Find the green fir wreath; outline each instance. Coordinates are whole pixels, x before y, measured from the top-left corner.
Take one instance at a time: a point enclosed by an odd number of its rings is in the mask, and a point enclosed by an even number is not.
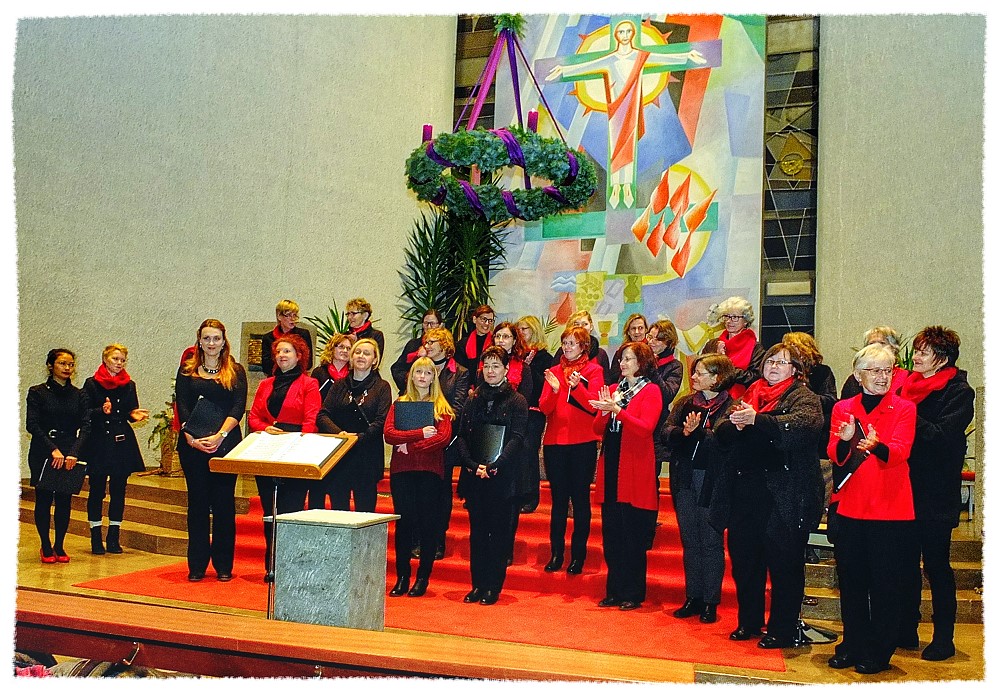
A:
[[[587,157],[570,149],[559,139],[541,137],[537,133],[517,127],[506,129],[466,130],[440,135],[416,148],[405,162],[409,188],[422,200],[442,207],[461,218],[483,218],[493,225],[516,218],[531,221],[581,208],[595,191],[597,179],[594,166]],[[446,172],[453,167],[468,167],[477,166],[489,182],[497,179],[491,174],[505,167],[522,166],[528,176],[549,180],[551,185],[508,191],[492,183],[473,185]]]

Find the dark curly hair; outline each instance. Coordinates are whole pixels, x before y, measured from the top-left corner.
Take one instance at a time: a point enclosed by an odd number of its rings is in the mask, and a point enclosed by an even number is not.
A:
[[[954,331],[942,326],[929,326],[918,332],[913,341],[913,349],[929,349],[937,358],[945,361],[945,367],[954,367],[959,357],[960,341],[959,335]]]

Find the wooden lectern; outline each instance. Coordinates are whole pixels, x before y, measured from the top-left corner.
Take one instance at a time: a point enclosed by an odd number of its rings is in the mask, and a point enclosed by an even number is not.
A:
[[[265,432],[251,432],[237,446],[224,456],[209,459],[209,467],[211,472],[255,475],[276,478],[276,483],[273,489],[271,527],[272,536],[267,615],[268,619],[274,617],[274,576],[276,552],[276,518],[278,487],[278,480],[293,478],[319,481],[324,478],[354,445],[357,441],[357,435],[352,433],[330,434],[291,432],[272,434]]]

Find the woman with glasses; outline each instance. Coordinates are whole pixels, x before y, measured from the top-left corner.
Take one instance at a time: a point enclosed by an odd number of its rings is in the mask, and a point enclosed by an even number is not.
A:
[[[914,404],[893,394],[891,387],[895,357],[892,348],[881,344],[869,344],[854,355],[853,372],[863,391],[858,396],[838,402],[833,409],[828,451],[834,465],[834,481],[839,486],[832,497],[838,508],[827,521],[833,535],[844,637],[827,663],[834,669],[854,667],[857,674],[873,674],[889,669],[905,613],[910,561],[909,547],[915,516],[908,458],[916,431],[917,414]],[[956,499],[954,517],[958,515]]]
[[[210,472],[209,459],[227,454],[241,441],[240,420],[244,415],[247,399],[247,380],[244,367],[233,358],[223,323],[215,319],[207,319],[201,323],[196,335],[196,351],[178,369],[175,383],[178,415],[182,429],[178,444],[178,453],[185,479],[188,496],[187,511],[189,581],[197,582],[203,579],[210,561],[220,582],[232,580],[235,540],[235,501],[236,474]],[[195,408],[201,400],[207,400],[211,409]],[[186,425],[193,414],[200,418],[192,425]]]
[[[471,375],[476,375],[478,371],[478,362],[483,351],[494,343],[492,333],[495,321],[495,311],[488,305],[481,305],[474,309],[471,315],[472,329],[460,338],[455,356],[456,361],[469,371]],[[476,382],[472,380],[472,384]]]
[[[35,488],[34,520],[40,540],[40,559],[43,564],[68,563],[70,559],[63,546],[70,519],[72,494],[41,486],[39,481],[45,467],[72,470],[76,465],[90,431],[90,406],[85,392],[71,384],[75,369],[75,353],[63,347],[49,350],[46,359],[47,381],[29,388],[26,400],[26,429],[31,436],[27,459],[30,472],[30,485]],[[53,519],[53,504],[54,514],[55,540],[50,539],[50,523]]]
[[[740,641],[762,635],[766,608],[766,579],[770,579],[770,611],[765,634],[757,645],[763,649],[793,647],[800,637],[799,619],[805,584],[804,550],[810,534],[821,519],[823,483],[817,453],[817,438],[823,427],[821,400],[804,384],[804,363],[794,346],[776,344],[767,351],[761,367],[763,378],[753,382],[739,403],[715,429],[715,436],[728,451],[719,497],[711,503],[711,524],[718,530],[728,529],[728,547],[738,600],[738,626],[729,639]]]
[[[149,410],[140,409],[136,387],[126,370],[128,351],[122,344],[110,344],[102,351],[102,362],[93,376],[86,379],[84,385],[91,408],[91,434],[87,446],[88,477],[89,485],[87,504],[92,554],[101,555],[106,552],[120,555],[123,551],[120,542],[120,533],[125,507],[126,486],[130,473],[145,471],[145,466],[132,424],[149,418]],[[108,513],[109,523],[106,541],[102,536],[102,510],[106,489],[110,491]]]
[[[311,375],[318,383],[322,402],[326,397],[333,382],[344,378],[348,375],[351,349],[358,338],[353,334],[336,333],[330,337],[321,354],[319,366],[312,371]]]
[[[919,647],[918,628],[922,581],[919,562],[929,582],[932,598],[933,639],[922,653],[922,658],[931,661],[941,661],[956,654],[953,640],[957,609],[955,577],[950,564],[951,532],[959,523],[960,489],[959,485],[967,448],[967,430],[973,419],[975,393],[967,381],[967,372],[956,367],[961,341],[956,332],[941,326],[929,326],[920,331],[913,340],[913,370],[902,384],[901,397],[916,405],[916,435],[909,457],[909,474],[912,487],[916,521],[914,541],[910,549],[908,603],[899,637],[899,646]]]
[[[710,525],[710,504],[722,475],[724,453],[715,436],[715,429],[728,419],[728,413],[734,403],[727,390],[734,373],[734,366],[727,356],[707,353],[694,361],[690,384],[693,392],[680,400],[672,409],[661,435],[670,451],[669,483],[683,548],[683,564],[686,594],[685,603],[672,613],[677,619],[698,615],[701,623],[714,623],[717,619],[716,608],[720,601],[722,583],[725,566],[723,533]]]
[[[277,325],[272,331],[262,336],[261,341],[261,367],[266,378],[274,374],[273,344],[284,336],[291,333],[300,336],[304,341],[308,349],[307,364],[307,371],[313,364],[313,343],[309,330],[295,326],[299,319],[299,307],[296,301],[285,299],[278,302],[275,310]]]
[[[743,297],[733,296],[711,307],[706,320],[712,325],[723,324],[724,330],[717,339],[712,339],[702,353],[708,353],[708,350],[729,356],[738,372],[729,393],[737,400],[752,383],[761,377],[759,371],[763,358],[763,349],[751,327],[754,320],[754,313],[751,303]]]
[[[546,420],[538,405],[545,382],[544,371],[552,366],[554,359],[548,348],[545,330],[539,318],[532,316],[524,316],[517,321],[518,330],[527,346],[528,350],[525,361],[533,375],[533,392],[527,399],[529,410],[527,428],[525,456],[527,460],[526,470],[530,479],[528,500],[521,508],[521,513],[530,513],[538,508],[540,492],[540,453]]]
[[[345,306],[345,315],[348,322],[350,332],[360,339],[370,339],[374,341],[379,351],[379,356],[384,356],[384,334],[373,326],[371,321],[372,311],[372,306],[366,299],[361,297],[350,299]]]
[[[889,326],[875,326],[865,332],[863,336],[863,346],[874,343],[882,344],[891,348],[896,358],[896,364],[893,370],[891,391],[896,394],[909,374],[907,370],[898,365],[898,358],[902,343],[901,335],[893,328]],[[847,399],[861,394],[861,385],[852,372],[847,378],[840,391],[840,399]]]
[[[390,367],[391,374],[400,394],[404,394],[407,384],[407,376],[411,366],[416,359],[427,355],[424,346],[424,336],[429,330],[441,327],[444,323],[442,316],[436,309],[428,309],[423,313],[421,329],[417,337],[412,338],[407,341],[399,357]]]

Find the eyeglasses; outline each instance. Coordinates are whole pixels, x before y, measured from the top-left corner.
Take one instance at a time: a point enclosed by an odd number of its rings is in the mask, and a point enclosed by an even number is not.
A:
[[[706,372],[694,371],[692,375],[695,377],[699,377],[704,378],[712,376],[713,374]]]
[[[865,372],[869,374],[873,377],[882,376],[891,376],[893,373],[893,368],[863,368],[859,371]]]
[[[75,368],[75,362],[71,361],[70,362],[62,361],[56,361],[54,365],[69,368]]]
[[[345,315],[350,316],[354,316],[363,314],[364,311],[346,311]]]
[[[489,324],[493,324],[496,319],[492,316],[479,316],[474,319],[478,322]]]
[[[722,316],[724,319],[729,320],[735,321],[744,319],[744,315],[727,314]]]
[[[778,359],[768,359],[763,363],[767,366],[779,367],[791,364],[792,362],[788,360]]]
[[[425,347],[430,347],[434,345],[439,341],[437,340],[427,340],[423,343]]]
[[[287,311],[282,313],[281,312],[281,316],[289,319],[293,319],[298,320],[299,316],[297,312],[293,311]]]
[[[423,320],[422,325],[427,328],[434,328],[439,326],[440,324],[438,321],[434,320],[432,321],[424,321]]]
[[[493,336],[497,339],[514,339],[514,336],[508,332],[502,333],[497,333]]]

